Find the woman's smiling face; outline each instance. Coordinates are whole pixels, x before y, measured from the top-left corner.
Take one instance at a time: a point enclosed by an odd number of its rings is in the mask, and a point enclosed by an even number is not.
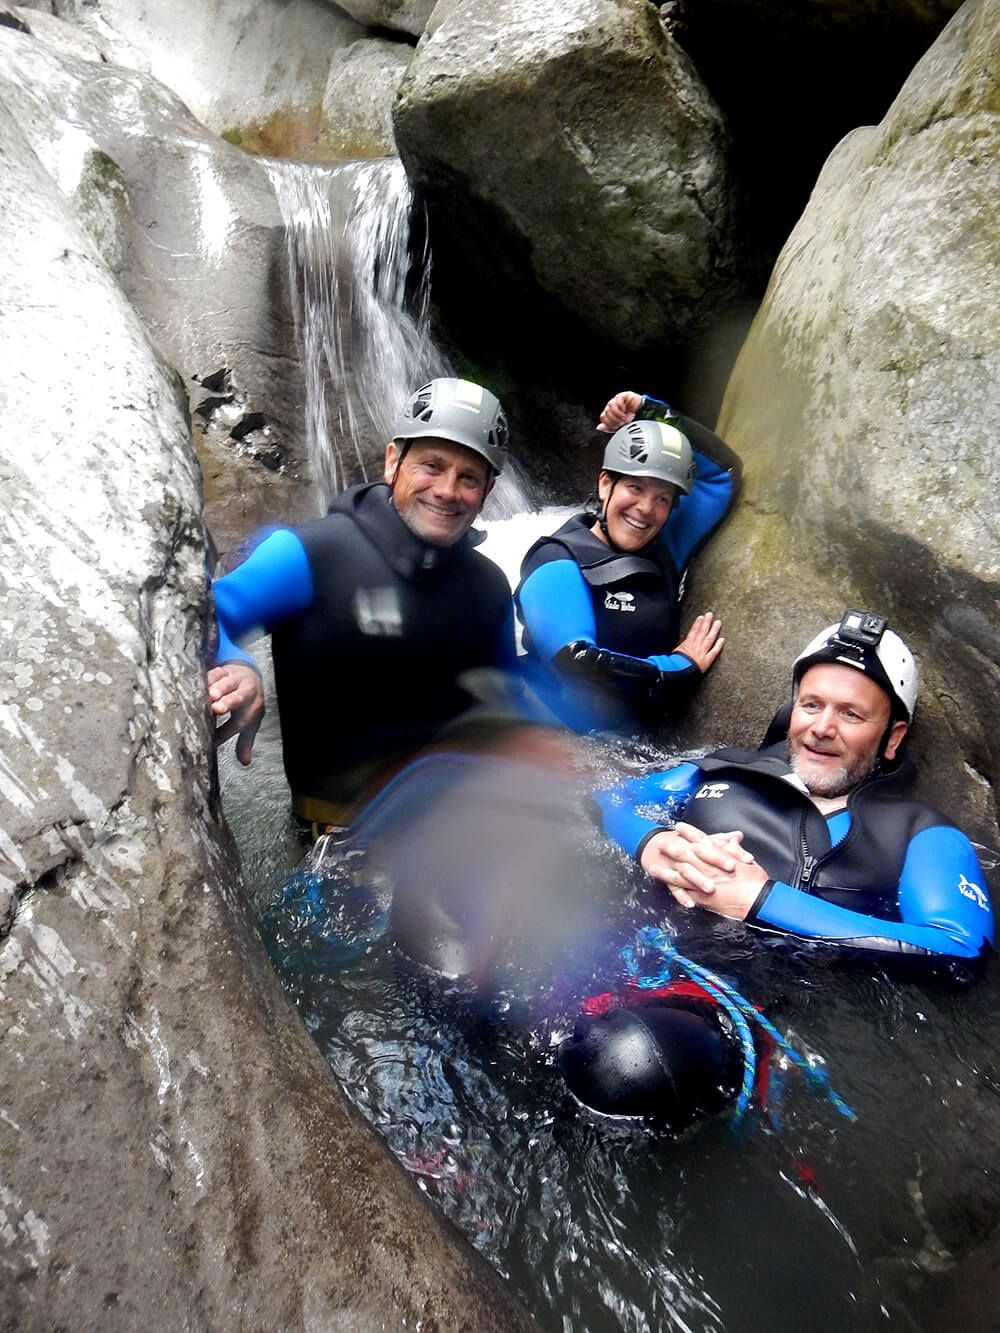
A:
[[[670,515],[677,491],[675,486],[658,478],[615,475],[602,470],[598,482],[598,493],[607,527],[607,536],[613,546],[622,551],[636,552],[642,549],[659,534]],[[604,535],[599,525],[593,529],[603,541]]]

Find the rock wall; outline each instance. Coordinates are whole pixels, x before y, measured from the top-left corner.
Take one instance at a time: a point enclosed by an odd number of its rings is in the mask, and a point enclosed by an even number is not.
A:
[[[925,668],[918,733],[922,760],[934,773],[930,796],[995,846],[1000,749],[992,719],[1000,705],[1000,566],[993,497],[1000,493],[1000,241],[994,212],[1000,192],[1000,11],[995,4],[968,0],[914,71],[880,126],[855,131],[834,152],[780,258],[727,390],[718,429],[746,459],[743,504],[700,565],[697,585],[726,616],[728,651],[701,699],[692,727],[752,737],[784,683],[776,672],[822,622],[835,620],[847,604],[883,610],[911,641]]]
[[[284,228],[266,166],[205,130],[170,92],[150,76],[105,64],[78,30],[51,18],[36,36],[0,27],[0,93],[77,218],[82,222],[163,356],[184,375],[192,404],[228,401],[225,429],[215,429],[208,413],[195,412],[216,540],[224,553],[267,520],[313,516],[315,504],[303,484],[309,473],[303,438],[304,380],[290,303]],[[32,26],[40,16],[24,15]]]
[[[151,75],[174,91],[204,126],[252,150],[286,157],[377,156],[393,151],[389,103],[412,51],[410,43],[376,36],[337,6],[316,0],[171,0],[39,0],[40,4],[93,37],[109,62]],[[371,89],[372,61],[379,65],[385,95],[373,99]],[[349,123],[338,115],[345,102],[352,108]]]
[[[489,1268],[440,1220],[336,1090],[326,1066],[279,989],[245,908],[213,792],[202,670],[206,587],[199,476],[190,442],[183,385],[158,357],[94,245],[3,105],[0,117],[0,332],[5,350],[0,395],[6,428],[0,451],[0,1163],[0,1325],[6,1328],[527,1328]]]

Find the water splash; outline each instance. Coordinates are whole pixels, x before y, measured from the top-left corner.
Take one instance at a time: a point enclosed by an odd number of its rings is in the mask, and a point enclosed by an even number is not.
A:
[[[276,161],[267,164],[286,230],[290,290],[306,385],[305,424],[308,455],[324,504],[350,482],[378,472],[377,464],[397,413],[408,392],[430,378],[452,372],[430,335],[428,315],[430,266],[426,247],[415,254],[411,226],[412,196],[399,159],[389,158],[376,161],[325,166]]]

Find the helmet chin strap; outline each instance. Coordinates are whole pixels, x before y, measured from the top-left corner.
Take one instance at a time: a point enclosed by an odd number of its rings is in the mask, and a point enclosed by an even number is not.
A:
[[[910,721],[895,698],[890,698],[890,716],[885,730],[880,740],[878,750],[877,766],[890,762],[885,756],[885,750],[889,742],[894,727],[898,721]]]
[[[391,494],[394,490],[402,463],[413,441],[407,439],[402,441],[402,446],[398,455],[391,482],[389,484]]]
[[[614,489],[620,479],[617,476],[612,479],[611,485],[601,511],[598,517],[598,525],[608,545],[615,551],[619,551],[620,549],[613,540],[610,535],[607,519],[607,512]]]

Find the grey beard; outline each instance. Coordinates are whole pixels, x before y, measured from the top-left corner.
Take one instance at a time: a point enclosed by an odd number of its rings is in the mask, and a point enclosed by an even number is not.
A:
[[[806,779],[799,770],[799,755],[789,753],[788,761],[793,771],[803,782],[810,794],[830,798],[846,795],[861,782],[875,771],[879,761],[877,756],[871,760],[861,757],[850,765],[844,765],[829,773]]]

